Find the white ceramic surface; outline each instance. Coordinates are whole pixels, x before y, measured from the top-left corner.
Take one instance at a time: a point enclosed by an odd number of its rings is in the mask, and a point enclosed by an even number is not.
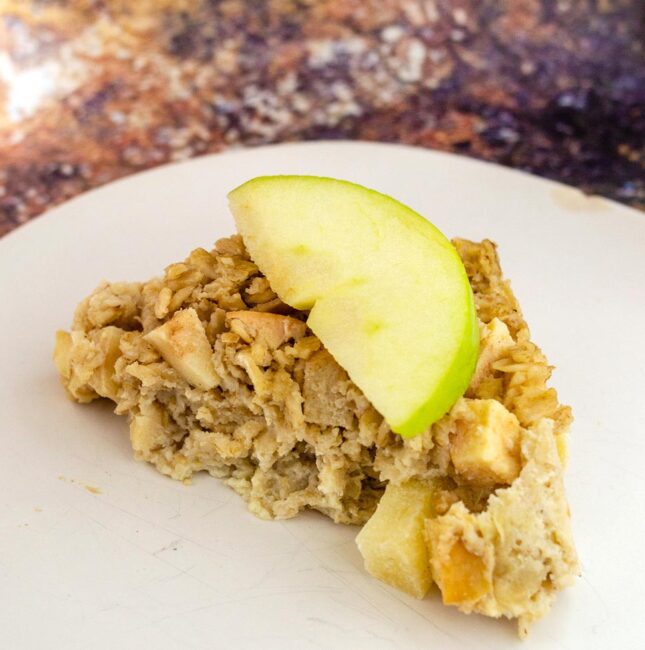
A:
[[[322,143],[279,146],[207,157],[137,175],[92,192],[55,209],[0,241],[0,451],[0,647],[10,649],[348,648],[533,649],[645,648],[645,583],[642,542],[645,537],[645,215],[598,198],[587,199],[575,190],[513,171],[444,154],[388,145]],[[249,177],[269,173],[309,173],[347,178],[395,196],[428,217],[448,235],[497,240],[504,270],[513,283],[535,339],[558,368],[552,382],[575,411],[567,483],[583,572],[575,587],[560,595],[550,615],[533,627],[529,640],[519,646],[513,624],[464,615],[442,606],[437,592],[418,602],[372,580],[363,570],[353,539],[356,531],[311,513],[286,522],[263,522],[249,514],[239,496],[205,475],[185,487],[132,460],[125,421],[111,414],[108,404],[76,405],[66,399],[50,360],[55,329],[69,326],[74,306],[103,279],[146,279],[192,250],[234,231],[226,206],[226,192]]]

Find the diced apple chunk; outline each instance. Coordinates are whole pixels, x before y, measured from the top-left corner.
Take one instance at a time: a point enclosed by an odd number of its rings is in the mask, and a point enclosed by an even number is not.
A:
[[[235,311],[226,313],[226,320],[232,330],[239,334],[249,344],[253,339],[262,338],[269,348],[275,349],[290,339],[297,339],[303,337],[306,331],[306,323],[291,317],[277,314],[253,311]]]
[[[470,552],[461,540],[457,540],[452,547],[448,555],[438,563],[439,567],[438,573],[435,577],[441,590],[444,604],[457,605],[464,605],[474,603],[491,590],[491,583],[487,576],[485,564],[482,558]]]
[[[168,363],[193,386],[207,391],[218,385],[219,379],[212,362],[212,349],[203,326],[195,310],[191,308],[176,312],[170,320],[148,333],[144,338],[154,346]]]
[[[425,519],[431,515],[432,510],[433,490],[430,485],[413,480],[398,486],[389,483],[374,514],[365,525],[357,537],[356,542],[368,572],[376,578],[417,598],[423,598],[430,587],[432,580],[424,531]]]
[[[130,436],[132,447],[136,454],[146,454],[158,448],[161,448],[167,441],[167,434],[165,430],[163,412],[158,406],[151,404],[142,412],[134,416],[130,423]]]
[[[56,331],[55,346],[53,356],[54,363],[60,374],[64,379],[69,379],[71,375],[71,357],[72,341],[71,336],[68,332],[61,330]]]
[[[450,455],[458,476],[476,485],[487,486],[498,484],[510,484],[519,474],[521,468],[520,455],[520,425],[515,415],[511,413],[500,403],[495,400],[475,400],[463,399],[453,409],[452,414],[457,421],[457,430],[451,439]]]
[[[480,348],[475,371],[471,380],[469,387],[469,393],[477,391],[483,380],[490,375],[493,363],[503,356],[506,351],[514,345],[514,341],[510,334],[507,326],[504,322],[497,318],[493,318],[489,323],[485,324],[480,323]]]
[[[98,334],[97,341],[98,346],[104,354],[104,361],[94,372],[90,381],[90,385],[99,395],[116,401],[119,388],[119,384],[115,381],[114,376],[115,363],[120,355],[120,340],[124,331],[117,327],[109,326],[100,330]]]

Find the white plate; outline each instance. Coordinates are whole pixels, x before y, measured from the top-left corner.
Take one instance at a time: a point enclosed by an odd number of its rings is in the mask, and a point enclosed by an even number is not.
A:
[[[310,513],[287,522],[263,522],[248,514],[241,499],[214,479],[200,475],[190,487],[166,478],[132,459],[125,421],[111,414],[107,404],[75,405],[66,399],[50,360],[55,329],[69,326],[74,306],[103,279],[146,279],[194,249],[234,231],[226,206],[226,192],[247,178],[266,173],[306,173],[343,177],[391,194],[420,211],[450,236],[493,239],[537,341],[558,369],[552,380],[564,402],[573,404],[575,415],[567,482],[583,573],[575,587],[560,595],[550,615],[534,626],[524,648],[642,648],[645,641],[645,597],[642,541],[645,536],[643,459],[645,455],[645,215],[598,198],[589,199],[574,190],[523,174],[449,155],[391,145],[324,143],[289,145],[212,156],[147,172],[89,193],[54,210],[0,241],[0,328],[2,347],[0,382],[0,626],[3,648],[348,648],[517,649],[514,626],[445,608],[436,592],[418,602],[374,581],[364,572],[353,539],[356,531]]]

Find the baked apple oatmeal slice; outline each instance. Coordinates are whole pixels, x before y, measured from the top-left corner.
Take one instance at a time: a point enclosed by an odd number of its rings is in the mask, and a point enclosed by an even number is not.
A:
[[[517,619],[523,634],[529,623],[546,613],[557,591],[568,585],[578,570],[561,475],[571,414],[547,383],[552,369],[531,338],[516,300],[501,273],[494,243],[453,240],[472,285],[480,330],[480,352],[469,388],[448,413],[417,437],[403,438],[395,433],[305,323],[307,314],[283,303],[248,254],[240,235],[218,241],[212,250],[196,249],[182,262],[170,265],[163,276],[144,283],[104,283],[78,305],[70,332],[57,332],[54,359],[67,392],[75,401],[88,402],[100,397],[114,401],[116,413],[127,416],[135,458],[151,463],[162,473],[187,483],[195,472],[205,471],[222,480],[244,498],[253,514],[266,519],[292,517],[304,509],[316,509],[338,523],[366,525],[356,539],[370,574],[414,596],[423,598],[434,581],[446,602],[468,612]]]

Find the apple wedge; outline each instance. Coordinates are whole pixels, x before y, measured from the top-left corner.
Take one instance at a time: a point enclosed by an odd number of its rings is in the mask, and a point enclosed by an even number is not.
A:
[[[472,291],[464,267],[454,247],[438,229],[411,209],[392,198],[350,182],[309,176],[267,176],[250,180],[229,193],[230,208],[251,256],[281,299],[295,308],[309,310],[308,325],[396,432],[407,438],[421,433],[442,416],[465,391],[476,365],[479,338]]]

